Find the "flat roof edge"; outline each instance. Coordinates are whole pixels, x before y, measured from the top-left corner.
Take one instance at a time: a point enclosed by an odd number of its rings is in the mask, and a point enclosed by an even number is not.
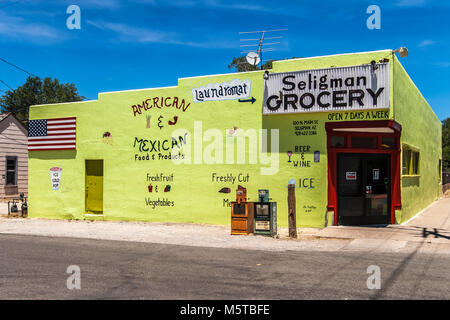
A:
[[[47,106],[65,105],[68,104],[81,103],[96,102],[99,100],[97,99],[92,99],[94,100],[77,101],[69,102],[53,103],[45,104],[31,105],[30,108],[34,107]]]
[[[357,52],[353,52],[337,54],[326,55],[307,57],[290,59],[278,60],[274,60],[273,63],[278,63],[288,61],[294,61],[310,59],[322,58],[329,57],[341,56],[359,54],[369,54],[387,52],[391,52],[394,50],[390,49],[385,49],[381,50],[369,51]]]
[[[215,74],[196,76],[188,77],[178,78],[178,80],[192,79],[199,78],[207,77],[226,76],[231,76],[239,74],[243,74],[256,73],[264,72],[266,70],[253,70],[255,71],[238,72],[219,74]]]
[[[176,86],[169,86],[161,87],[145,88],[135,89],[131,89],[116,91],[102,92],[98,93],[98,95],[109,94],[120,93],[129,92],[142,91],[155,90],[164,89],[177,88],[178,86],[178,85]]]

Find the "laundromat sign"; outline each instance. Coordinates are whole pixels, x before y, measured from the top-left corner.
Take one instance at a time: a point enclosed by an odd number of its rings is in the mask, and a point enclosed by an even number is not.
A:
[[[311,70],[294,72],[269,74],[269,79],[265,80],[263,108],[263,114],[278,114],[312,112],[346,111],[351,110],[382,109],[390,108],[390,90],[389,82],[390,78],[389,63],[381,63],[374,66],[370,65]]]

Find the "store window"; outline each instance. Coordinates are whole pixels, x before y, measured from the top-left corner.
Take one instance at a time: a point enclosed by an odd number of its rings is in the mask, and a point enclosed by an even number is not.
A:
[[[331,146],[334,147],[345,147],[345,137],[343,136],[332,136],[331,139]]]
[[[418,175],[419,173],[419,152],[412,151],[412,170],[411,174],[414,175]]]
[[[376,137],[364,137],[352,136],[351,140],[352,142],[352,148],[361,148],[368,149],[366,148],[373,149],[377,147],[377,144]]]
[[[403,157],[402,166],[402,174],[404,175],[408,175],[409,173],[410,168],[411,152],[410,150],[404,147],[403,146],[402,159]]]
[[[439,159],[438,166],[438,173],[439,181],[443,180],[442,179],[442,159]]]
[[[8,157],[10,156],[6,157],[6,185],[16,185],[17,183],[17,157]]]
[[[394,149],[395,147],[395,139],[391,137],[382,137],[381,143],[381,147],[387,149]]]

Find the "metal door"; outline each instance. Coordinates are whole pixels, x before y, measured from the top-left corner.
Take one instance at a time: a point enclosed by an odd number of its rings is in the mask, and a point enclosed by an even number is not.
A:
[[[86,213],[102,214],[103,210],[103,160],[86,160],[85,165],[86,165],[85,186],[85,201]]]

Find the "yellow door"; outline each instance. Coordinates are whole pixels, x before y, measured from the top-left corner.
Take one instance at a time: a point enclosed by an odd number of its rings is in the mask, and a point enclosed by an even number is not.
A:
[[[103,160],[86,160],[85,164],[86,164],[85,186],[86,190],[85,197],[86,209],[86,213],[102,214],[103,210]]]

